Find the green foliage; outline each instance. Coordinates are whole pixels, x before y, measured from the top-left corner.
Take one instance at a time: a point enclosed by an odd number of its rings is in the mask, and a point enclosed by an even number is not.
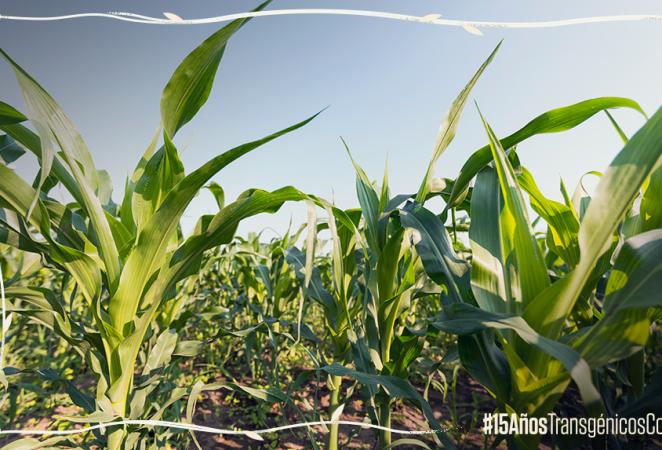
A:
[[[592,371],[636,354],[644,347],[650,334],[651,321],[659,307],[659,277],[654,276],[660,269],[659,230],[644,231],[638,207],[650,186],[649,180],[662,153],[662,112],[658,111],[626,144],[601,178],[595,193],[583,214],[575,206],[551,201],[541,194],[529,172],[521,167],[514,168],[511,160],[518,162],[513,149],[508,157],[503,144],[513,145],[519,140],[511,137],[500,141],[485,122],[492,162],[476,153],[472,158],[486,163],[478,172],[471,198],[469,238],[473,257],[465,262],[456,254],[435,216],[418,206],[411,207],[417,216],[428,217],[428,222],[409,223],[420,233],[421,239],[417,247],[430,277],[443,284],[448,292],[445,309],[432,326],[459,335],[460,357],[464,366],[494,395],[501,411],[544,415],[551,411],[572,378],[579,390],[589,415],[603,412],[603,401],[594,384]],[[549,227],[543,238],[537,238],[529,219],[522,191],[528,192],[532,208]],[[512,444],[517,447],[536,448],[539,437],[515,436]],[[467,269],[471,278],[471,294],[462,293]],[[581,103],[573,114],[578,118],[586,112]],[[504,362],[509,372],[503,374]]]
[[[242,19],[228,24],[197,47],[178,66],[161,95],[161,125],[125,183],[121,203],[115,204],[109,174],[96,168],[83,138],[49,93],[5,53],[1,52],[15,73],[26,104],[26,115],[0,101],[0,242],[9,318],[7,363],[0,375],[0,428],[21,427],[20,418],[63,402],[69,407],[51,425],[91,424],[124,418],[195,422],[198,403],[216,394],[233,404],[249,401],[250,429],[295,421],[338,420],[356,398],[362,399],[360,413],[377,426],[391,427],[401,404],[413,405],[433,432],[429,439],[393,439],[388,429],[374,434],[380,448],[407,446],[452,448],[464,444],[465,431],[458,431],[457,383],[462,368],[493,397],[496,411],[541,416],[558,407],[563,394],[578,389],[586,415],[618,413],[629,418],[660,410],[650,399],[660,394],[659,347],[654,329],[661,316],[662,225],[662,110],[657,112],[629,139],[608,110],[625,107],[646,115],[630,98],[603,97],[548,111],[501,140],[481,115],[488,143],[469,157],[455,180],[433,178],[434,167],[452,142],[470,92],[495,57],[500,43],[472,76],[443,119],[430,161],[415,194],[392,194],[386,169],[380,184],[371,180],[342,140],[353,167],[358,208],[345,209],[290,186],[270,191],[251,188],[232,201],[212,178],[231,163],[275,139],[307,125],[317,114],[279,131],[221,153],[189,173],[181,162],[174,136],[206,103],[228,41],[247,21]],[[560,202],[545,196],[518,157],[532,136],[570,130],[603,110],[625,146],[600,177],[592,196],[581,183],[571,197],[562,181]],[[75,438],[21,439],[3,448],[90,447],[145,449],[202,444],[199,434],[133,425],[100,430]],[[308,223],[269,240],[263,234],[235,237],[240,221],[258,214],[273,213],[289,200],[308,203]],[[192,233],[185,237],[179,223],[192,199],[205,188],[213,195],[218,212],[200,217]],[[23,179],[9,166],[28,150],[39,160],[39,171],[33,183]],[[338,422],[323,426],[328,450],[351,444],[359,433],[341,435]],[[430,387],[450,400],[449,417],[437,418]],[[537,448],[540,436],[520,435],[507,439],[512,448]],[[299,437],[312,448],[320,448],[316,429],[308,428]],[[70,201],[60,203],[49,192],[61,185]],[[445,202],[439,215],[428,205],[434,196]],[[474,399],[471,426],[476,425],[479,401]],[[264,446],[280,446],[277,438]]]
[[[71,121],[47,92],[3,51],[4,56],[14,70],[25,99],[29,117],[39,136],[18,124],[24,117],[8,106],[3,106],[2,130],[37,156],[41,167],[38,180],[32,187],[5,164],[0,165],[0,196],[4,213],[3,227],[4,243],[40,255],[46,265],[74,280],[73,297],[80,292],[85,301],[79,318],[64,308],[62,294],[69,289],[64,282],[60,292],[28,287],[9,288],[6,294],[14,311],[31,317],[48,326],[70,344],[84,359],[96,378],[96,399],[83,402],[90,414],[81,420],[91,422],[122,417],[144,418],[147,413],[144,404],[157,387],[160,376],[141,380],[135,378],[141,350],[147,355],[142,371],[144,377],[169,365],[181,341],[163,312],[169,310],[171,320],[177,284],[198,271],[206,251],[230,242],[240,221],[256,214],[275,211],[285,202],[303,200],[306,196],[289,186],[272,192],[250,189],[230,204],[219,203],[220,211],[184,240],[178,223],[189,203],[211,178],[233,161],[278,137],[302,127],[315,116],[266,137],[226,151],[187,175],[171,138],[180,126],[189,121],[206,100],[227,40],[243,24],[244,20],[231,23],[202,44],[183,61],[164,90],[162,101],[163,145],[156,152],[156,138],[149,147],[126,186],[122,205],[113,204],[107,174],[95,168],[90,152]],[[145,430],[126,430],[116,427],[108,434],[106,445],[110,448],[132,448]],[[75,201],[64,205],[48,196],[48,189],[60,182]],[[184,394],[176,390],[166,406]],[[161,336],[155,340],[150,339],[151,334]]]

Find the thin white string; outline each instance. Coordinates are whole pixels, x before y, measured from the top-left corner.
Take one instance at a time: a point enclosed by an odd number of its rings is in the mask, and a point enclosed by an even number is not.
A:
[[[205,18],[191,19],[183,19],[169,12],[167,18],[148,16],[125,12],[91,13],[84,13],[54,16],[44,16],[40,17],[0,15],[0,19],[4,20],[27,21],[55,21],[94,17],[106,18],[137,23],[163,25],[192,25],[224,22],[243,18],[288,15],[339,15],[369,17],[455,27],[498,28],[525,29],[551,28],[600,23],[650,21],[662,22],[662,15],[644,14],[597,16],[547,21],[512,22],[462,20],[454,19],[443,19],[440,14],[433,13],[421,16],[378,11],[345,9],[282,9],[278,10],[244,12]]]
[[[337,420],[303,422],[274,427],[255,430],[241,430],[223,429],[187,423],[156,420],[126,420],[102,423],[77,429],[67,430],[0,430],[0,435],[29,435],[52,436],[61,436],[79,434],[97,430],[103,430],[108,427],[124,425],[138,425],[155,427],[159,426],[199,432],[226,435],[243,435],[247,436],[273,433],[290,429],[315,426],[326,426],[334,424],[360,427],[381,430],[403,435],[428,435],[438,433],[446,433],[449,429],[431,430],[407,430],[391,428],[364,422]]]

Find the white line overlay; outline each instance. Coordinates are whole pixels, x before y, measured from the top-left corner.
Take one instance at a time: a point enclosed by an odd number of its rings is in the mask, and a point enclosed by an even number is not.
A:
[[[164,13],[165,18],[141,15],[127,12],[83,13],[54,16],[22,16],[0,15],[0,20],[25,21],[57,21],[81,18],[106,18],[136,23],[158,25],[195,25],[225,22],[237,19],[256,17],[291,15],[338,15],[368,17],[464,28],[468,32],[475,34],[481,34],[477,28],[498,28],[521,29],[555,28],[579,25],[621,22],[638,22],[649,21],[662,23],[662,15],[646,14],[596,16],[546,21],[526,21],[520,22],[480,21],[453,19],[444,19],[441,14],[433,13],[420,16],[380,11],[345,9],[281,9],[276,10],[244,12],[196,19],[184,19],[176,14],[168,12]]]
[[[395,434],[408,435],[429,435],[449,431],[445,429],[437,430],[407,430],[390,428],[366,422],[362,422],[338,420],[304,422],[285,425],[276,427],[252,430],[223,429],[187,423],[151,420],[127,420],[102,423],[77,429],[67,430],[0,430],[0,435],[27,435],[58,436],[79,434],[97,430],[104,430],[109,427],[128,425],[138,425],[156,427],[166,427],[206,433],[225,435],[243,435],[255,439],[256,436],[292,429],[315,426],[323,426],[335,424],[389,431]]]

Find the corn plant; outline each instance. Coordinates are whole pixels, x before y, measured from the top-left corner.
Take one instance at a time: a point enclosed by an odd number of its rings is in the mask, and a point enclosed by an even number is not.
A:
[[[151,333],[158,332],[162,336],[147,351],[148,358],[141,373],[146,376],[168,364],[176,351],[177,335],[169,332],[167,320],[159,330],[157,319],[176,295],[178,284],[197,271],[205,251],[230,242],[239,222],[245,218],[263,212],[274,212],[286,201],[304,199],[304,195],[290,186],[270,192],[254,189],[248,190],[211,217],[205,217],[192,235],[184,240],[178,222],[189,203],[211,178],[233,161],[276,138],[304,126],[311,118],[261,139],[238,146],[214,158],[186,175],[173,140],[178,130],[192,119],[208,98],[214,78],[228,40],[247,20],[236,20],[213,34],[185,58],[166,85],[161,100],[162,145],[157,149],[157,138],[150,144],[125,186],[122,202],[118,205],[111,200],[111,185],[107,173],[96,169],[90,152],[71,121],[47,92],[23,69],[3,51],[2,54],[14,71],[25,99],[27,115],[37,134],[21,124],[26,117],[6,105],[2,110],[7,117],[0,126],[8,138],[37,156],[40,168],[38,178],[30,185],[5,164],[0,165],[0,198],[4,209],[3,234],[6,243],[27,252],[39,254],[47,265],[70,276],[75,284],[75,294],[84,298],[89,321],[79,325],[59,306],[62,300],[57,293],[28,288],[8,289],[7,295],[12,303],[23,301],[55,317],[54,330],[82,356],[97,379],[96,398],[88,398],[79,390],[71,399],[89,414],[77,420],[90,422],[111,421],[119,417],[142,417],[146,388],[135,384],[138,355]],[[131,428],[109,427],[106,445],[111,449],[134,448],[144,430]],[[64,205],[48,195],[55,184],[62,184],[73,201]]]
[[[434,194],[432,173],[435,162],[454,137],[466,98],[499,49],[498,45],[477,71],[455,101],[443,120],[432,158],[416,195],[399,195],[391,196],[388,183],[388,174],[385,170],[381,187],[374,186],[365,172],[352,157],[347,146],[343,141],[356,172],[356,189],[363,227],[355,233],[362,246],[361,303],[363,307],[362,326],[357,328],[359,333],[351,330],[350,340],[353,344],[354,363],[358,370],[366,375],[408,386],[407,380],[410,367],[419,356],[425,341],[425,330],[416,330],[406,326],[406,320],[412,299],[425,294],[424,289],[427,280],[419,258],[412,245],[412,235],[406,231],[406,219],[400,216],[399,206],[409,198],[425,199]],[[374,405],[374,419],[382,426],[391,428],[391,410],[396,397],[390,388],[382,384],[378,389],[369,385],[370,400],[369,404]],[[440,428],[425,400],[413,394],[410,398],[418,402],[431,425],[436,428]],[[380,445],[386,447],[392,445],[391,431],[382,430],[379,437]],[[442,442],[448,446],[452,445],[444,433],[439,433]]]
[[[197,277],[190,278],[180,291],[179,300],[167,313],[182,326],[190,325],[180,318],[193,318],[198,310],[201,324],[215,336],[242,334],[248,366],[254,379],[261,379],[268,372],[270,384],[278,386],[280,382],[278,363],[279,354],[285,350],[295,350],[291,347],[284,348],[282,344],[298,342],[294,336],[300,331],[298,322],[300,299],[299,285],[294,272],[285,260],[285,252],[291,241],[295,242],[305,227],[290,235],[289,230],[283,238],[273,239],[268,243],[260,243],[260,234],[250,233],[247,239],[239,238],[219,252],[208,255]],[[313,338],[312,334],[303,323],[301,329],[303,338]],[[270,351],[270,358],[256,357]]]
[[[419,355],[423,345],[425,332],[405,327],[405,319],[412,300],[422,293],[427,279],[398,214],[400,204],[414,195],[405,194],[391,197],[386,170],[380,187],[376,187],[351,155],[347,144],[343,141],[356,173],[356,190],[360,209],[343,211],[327,206],[328,220],[326,227],[331,235],[332,249],[332,288],[326,289],[315,267],[306,278],[304,267],[307,256],[295,249],[290,250],[290,261],[297,266],[301,280],[305,282],[306,295],[320,303],[325,310],[327,328],[334,345],[334,363],[321,369],[330,373],[329,384],[331,395],[329,414],[335,416],[342,407],[340,399],[341,375],[350,377],[365,385],[364,396],[372,421],[390,429],[392,402],[400,396],[418,403],[433,428],[440,429],[429,405],[407,381],[410,366]],[[472,78],[444,119],[433,158],[423,180],[418,196],[425,198],[439,193],[431,193],[432,169],[435,161],[452,140],[467,96],[496,53],[498,46]],[[337,449],[338,432],[337,424],[332,424],[326,448]],[[379,434],[380,446],[387,447],[392,444],[391,431],[385,430]],[[448,446],[453,446],[442,432],[441,439]],[[357,370],[342,366],[352,362]]]
[[[294,270],[298,278],[305,298],[317,302],[324,310],[324,324],[327,331],[331,349],[331,364],[345,364],[351,361],[351,350],[350,345],[351,331],[361,304],[356,298],[356,293],[359,288],[355,273],[359,271],[356,261],[357,244],[355,232],[359,217],[356,210],[343,211],[321,200],[316,199],[315,203],[326,209],[329,221],[318,227],[314,206],[309,206],[308,235],[305,253],[293,246],[287,250],[287,262]],[[328,280],[323,275],[321,264],[315,265],[315,249],[318,244],[317,233],[324,229],[330,230],[331,238],[331,264]],[[342,410],[341,394],[342,390],[342,375],[329,373],[327,384],[330,392],[329,417],[337,417]],[[337,424],[330,424],[327,439],[327,449],[334,450],[338,448],[339,429]]]
[[[465,164],[448,198],[447,211],[469,195],[471,260],[458,256],[440,219],[417,202],[404,207],[421,237],[416,247],[429,274],[444,286],[442,314],[432,323],[434,327],[459,335],[458,346],[462,364],[496,399],[500,411],[540,417],[550,412],[572,379],[576,383],[589,415],[603,412],[602,400],[592,380],[592,370],[638,353],[646,343],[654,310],[659,307],[660,277],[650,276],[660,270],[662,246],[659,207],[654,206],[662,151],[662,111],[652,116],[624,147],[601,178],[594,197],[575,196],[574,203],[565,192],[563,204],[544,198],[528,170],[520,167],[513,146],[532,135],[569,129],[603,109],[626,106],[641,111],[637,104],[627,99],[603,97],[545,113],[511,136],[499,140],[483,118],[490,145],[475,152]],[[549,227],[541,243],[535,238],[523,192],[528,194],[531,207]],[[539,436],[516,436],[510,443],[517,448],[537,448]],[[577,314],[588,304],[593,316]],[[473,176],[477,178],[470,194],[466,191]]]
[[[361,271],[354,276],[360,283],[356,292],[357,304],[361,305],[361,312],[355,325],[348,335],[356,368],[361,373],[406,384],[410,363],[417,358],[421,351],[424,338],[403,325],[411,300],[422,288],[425,276],[418,257],[412,250],[397,216],[391,214],[395,210],[388,187],[388,175],[384,175],[381,188],[375,188],[363,169],[351,158],[357,174],[356,184],[362,223],[361,228],[357,230],[357,238],[361,243]],[[383,427],[391,428],[391,409],[395,397],[387,387],[368,385],[366,390],[374,419]],[[390,431],[382,430],[379,437],[380,445],[387,446],[392,444]],[[430,415],[429,405],[423,403],[423,409],[432,424],[437,423]]]

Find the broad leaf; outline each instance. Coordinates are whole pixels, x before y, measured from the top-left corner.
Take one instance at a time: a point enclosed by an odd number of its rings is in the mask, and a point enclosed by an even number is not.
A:
[[[225,50],[228,39],[250,19],[244,18],[233,21],[213,34],[189,54],[176,69],[163,91],[160,108],[163,127],[168,136],[173,138],[179,129],[193,118],[209,97],[217,69]],[[257,7],[256,11],[262,9],[268,5],[270,0]]]
[[[514,133],[501,140],[501,145],[504,149],[508,149],[533,136],[540,134],[561,132],[571,129],[582,123],[597,113],[612,108],[627,107],[643,113],[641,107],[634,101],[626,98],[612,97],[603,97],[583,101],[569,106],[552,110],[540,115]],[[476,174],[492,160],[490,146],[486,145],[472,154],[463,166],[454,184],[451,196],[448,202],[448,207],[453,207],[460,203],[467,191],[469,184]]]

